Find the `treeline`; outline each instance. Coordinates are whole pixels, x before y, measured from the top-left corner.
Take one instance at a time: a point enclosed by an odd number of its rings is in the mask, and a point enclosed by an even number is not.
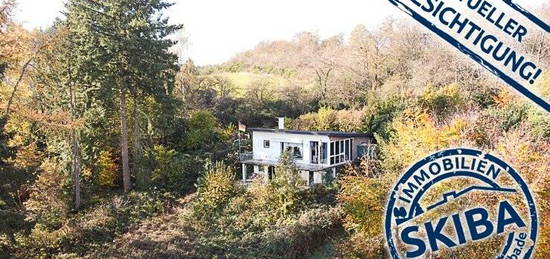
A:
[[[218,106],[225,106],[224,114],[216,115],[220,119],[229,118],[254,125],[274,125],[273,116],[284,116],[295,118],[302,114],[316,111],[323,107],[338,109],[361,109],[368,106],[376,106],[375,102],[390,98],[405,98],[422,95],[428,86],[434,91],[443,87],[456,84],[460,95],[476,101],[467,105],[486,107],[492,102],[492,97],[503,84],[500,80],[426,31],[408,22],[389,19],[374,29],[368,29],[362,25],[358,25],[347,38],[339,35],[323,39],[311,32],[298,33],[291,41],[277,41],[261,43],[253,49],[240,54],[222,65],[202,68],[197,73],[200,83],[195,85],[196,89],[186,91],[198,94],[198,90],[206,92],[194,100],[203,100],[208,99],[210,103],[204,102],[198,107],[213,108],[214,112],[219,112]],[[544,66],[548,66],[550,61],[549,40],[548,35],[540,35],[525,44],[527,51]],[[256,74],[256,79],[243,83],[240,79],[232,80],[233,75],[239,76],[245,74]],[[541,8],[548,17],[549,8]],[[251,109],[256,114],[248,114]]]

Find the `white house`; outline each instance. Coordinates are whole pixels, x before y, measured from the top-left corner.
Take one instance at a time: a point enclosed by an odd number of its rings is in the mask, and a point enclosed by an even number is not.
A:
[[[283,152],[291,153],[302,178],[310,185],[327,182],[336,177],[336,169],[348,163],[355,161],[363,155],[371,155],[373,150],[373,139],[371,135],[362,133],[327,131],[300,131],[284,129],[284,119],[279,118],[279,129],[255,128],[248,129],[252,134],[252,153],[241,153],[242,173],[242,182],[247,183],[259,177],[269,181],[276,173],[276,167]]]

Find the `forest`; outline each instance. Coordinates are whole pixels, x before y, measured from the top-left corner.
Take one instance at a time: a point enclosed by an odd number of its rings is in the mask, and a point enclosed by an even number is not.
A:
[[[300,32],[290,40],[263,42],[219,65],[197,66],[191,59],[183,60],[176,54],[184,42],[172,37],[186,25],[172,24],[163,13],[173,4],[164,0],[68,0],[62,16],[49,29],[28,31],[13,18],[17,0],[0,0],[0,258],[387,258],[382,226],[386,199],[392,184],[410,164],[426,155],[447,147],[470,146],[498,155],[520,172],[534,194],[540,216],[539,237],[535,258],[550,258],[550,115],[509,88],[502,81],[413,22],[389,18],[374,28],[357,25],[350,34],[323,38],[313,32]],[[277,167],[277,176],[267,184],[256,182],[246,189],[240,182],[238,122],[251,127],[276,128],[276,117],[285,117],[288,129],[303,130],[361,132],[373,134],[377,142],[376,156],[346,167],[332,184],[303,189],[292,159],[283,159]],[[524,43],[524,48],[546,71],[534,87],[550,99],[550,35],[542,34]],[[441,251],[440,258],[489,258],[499,244],[499,237],[486,240],[470,248]],[[550,5],[544,4],[536,11],[543,20],[550,21]],[[473,202],[489,203],[493,200],[480,195]],[[250,148],[250,139],[243,133],[243,148]],[[468,199],[454,205],[468,207]]]

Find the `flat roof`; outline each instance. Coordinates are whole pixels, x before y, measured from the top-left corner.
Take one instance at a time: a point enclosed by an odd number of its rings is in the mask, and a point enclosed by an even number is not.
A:
[[[342,137],[346,138],[355,137],[360,137],[373,138],[372,134],[352,132],[330,131],[310,131],[292,130],[280,129],[258,128],[250,128],[247,130],[254,131],[264,132],[279,133],[309,135],[320,135],[332,137]]]

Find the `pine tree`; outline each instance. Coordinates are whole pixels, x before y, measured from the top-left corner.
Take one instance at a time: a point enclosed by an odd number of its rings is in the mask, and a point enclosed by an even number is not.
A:
[[[77,69],[81,75],[92,80],[99,88],[99,94],[105,107],[109,109],[115,109],[117,102],[120,122],[120,147],[121,151],[124,189],[127,193],[131,189],[129,159],[128,148],[129,150],[128,107],[129,99],[133,99],[135,105],[142,99],[151,96],[158,102],[165,102],[169,100],[169,95],[173,89],[177,57],[168,50],[176,43],[166,37],[180,29],[181,25],[170,25],[167,19],[162,15],[162,11],[173,5],[162,0],[70,0],[67,5],[67,24],[76,46],[74,53],[79,57]],[[139,124],[134,124],[134,135],[135,155],[139,154]],[[138,105],[134,107],[134,119],[138,120]]]

